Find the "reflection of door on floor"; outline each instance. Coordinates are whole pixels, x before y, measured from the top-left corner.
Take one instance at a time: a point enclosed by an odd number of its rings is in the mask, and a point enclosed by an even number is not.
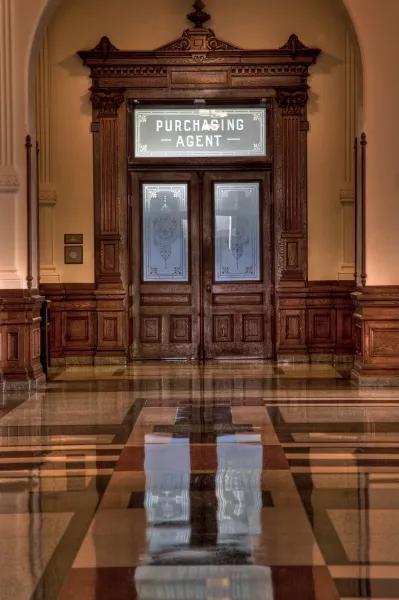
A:
[[[131,309],[132,327],[131,358],[149,359],[272,358],[271,320],[272,316],[271,295],[271,217],[269,189],[269,172],[260,170],[251,172],[144,172],[132,174],[133,217],[131,249],[132,305]]]

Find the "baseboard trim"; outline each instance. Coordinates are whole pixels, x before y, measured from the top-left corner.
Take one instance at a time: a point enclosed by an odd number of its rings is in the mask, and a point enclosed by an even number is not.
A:
[[[27,391],[40,389],[45,387],[46,383],[46,378],[44,374],[41,374],[39,377],[30,379],[3,380],[0,384],[0,391],[4,393],[8,392],[19,391]]]
[[[51,358],[51,367],[81,366],[106,366],[108,365],[123,366],[127,364],[127,360],[126,357],[114,356],[103,356],[99,357],[95,356],[66,356],[64,357],[59,357]]]
[[[354,361],[354,354],[324,354],[310,353],[308,354],[296,354],[288,355],[280,354],[277,358],[277,364],[320,364],[343,365],[353,365]]]

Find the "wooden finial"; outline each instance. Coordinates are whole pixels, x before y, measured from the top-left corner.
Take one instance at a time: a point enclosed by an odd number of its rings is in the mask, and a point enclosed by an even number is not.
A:
[[[193,23],[196,28],[201,28],[205,22],[209,20],[212,17],[208,13],[204,12],[205,4],[200,0],[196,0],[193,5],[194,10],[195,11],[187,15],[187,19]]]
[[[112,44],[107,36],[103,36],[100,40],[96,47],[91,50],[93,52],[97,52],[101,54],[103,59],[106,60],[111,52],[117,52],[119,48],[117,48]]]

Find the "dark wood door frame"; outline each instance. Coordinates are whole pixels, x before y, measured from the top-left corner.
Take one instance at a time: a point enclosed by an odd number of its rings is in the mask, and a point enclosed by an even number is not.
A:
[[[94,190],[95,222],[95,268],[96,298],[98,302],[98,330],[96,356],[127,355],[129,342],[128,335],[129,248],[128,233],[128,170],[139,165],[129,151],[129,111],[133,102],[182,103],[201,98],[210,103],[257,103],[267,98],[271,105],[269,153],[266,162],[272,163],[272,176],[274,219],[274,268],[276,288],[305,287],[307,283],[307,111],[309,69],[321,51],[316,48],[308,48],[293,34],[281,48],[269,50],[243,50],[216,37],[213,31],[197,25],[184,31],[180,38],[154,51],[120,51],[104,36],[93,50],[78,52],[84,63],[90,68],[92,84],[90,88],[93,108]],[[199,167],[204,160],[154,161],[150,164],[162,168],[167,164],[182,169],[195,164]],[[249,169],[259,166],[259,161],[237,160],[236,164]],[[278,320],[274,342],[280,339]],[[220,159],[215,166],[219,169],[224,165]]]

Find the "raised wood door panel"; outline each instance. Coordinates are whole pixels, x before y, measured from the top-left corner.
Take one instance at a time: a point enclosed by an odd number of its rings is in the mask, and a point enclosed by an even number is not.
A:
[[[132,331],[131,359],[161,359],[176,358],[197,359],[199,355],[200,325],[199,286],[199,214],[198,177],[196,173],[151,172],[132,173],[132,225],[131,262],[132,283],[131,292],[132,300],[131,309]]]
[[[270,181],[269,171],[235,172],[206,172],[203,183],[203,276],[204,358],[272,358],[272,263]]]

